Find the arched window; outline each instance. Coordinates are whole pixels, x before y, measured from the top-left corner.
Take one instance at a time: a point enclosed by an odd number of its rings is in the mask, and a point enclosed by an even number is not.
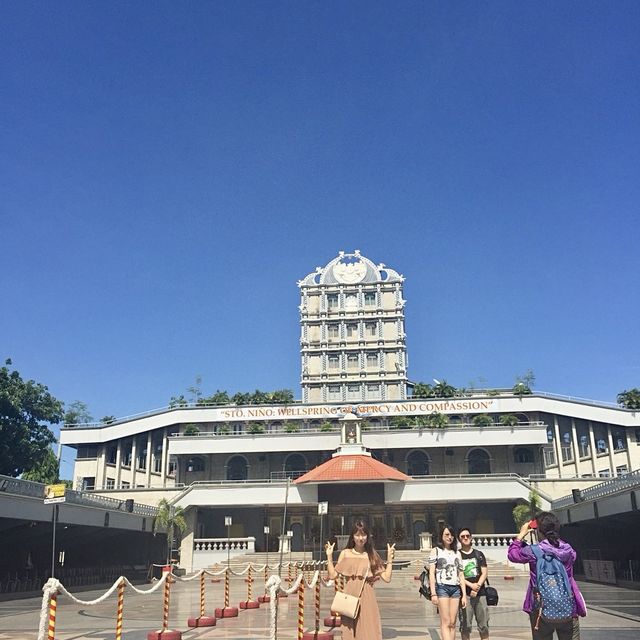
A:
[[[205,470],[205,464],[203,459],[199,457],[192,457],[187,461],[186,472],[201,472]]]
[[[429,459],[423,451],[416,450],[411,452],[407,457],[407,474],[411,476],[416,476],[429,475]]]
[[[294,478],[297,477],[307,470],[307,465],[306,460],[303,455],[295,453],[296,454],[291,454],[286,458],[284,466],[285,476]]]
[[[528,448],[516,448],[514,451],[514,461],[517,463],[534,463],[534,456],[532,450]]]
[[[491,468],[490,457],[486,450],[477,448],[471,450],[468,454],[467,458],[468,466],[468,474],[491,474]]]
[[[227,462],[227,480],[246,480],[248,477],[248,465],[246,459],[241,456],[234,456]]]

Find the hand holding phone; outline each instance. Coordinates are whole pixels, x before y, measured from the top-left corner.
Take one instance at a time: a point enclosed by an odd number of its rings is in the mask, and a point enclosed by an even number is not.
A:
[[[529,521],[528,525],[530,529],[536,529],[538,528],[538,524],[536,519],[531,519],[533,520]]]

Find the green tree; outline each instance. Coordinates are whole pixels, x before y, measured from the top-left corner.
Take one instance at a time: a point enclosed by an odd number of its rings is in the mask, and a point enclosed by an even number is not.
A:
[[[93,418],[89,411],[87,403],[77,400],[68,405],[65,411],[63,419],[65,425],[70,426],[74,425],[92,423]]]
[[[323,432],[329,432],[334,430],[338,427],[335,427],[332,423],[328,421],[324,421],[320,426],[320,431]]]
[[[194,385],[187,387],[187,391],[191,394],[191,402],[199,405],[202,394],[201,388],[202,382],[202,378],[200,374],[196,375]]]
[[[519,422],[517,416],[513,414],[501,414],[499,420],[500,425],[507,426],[517,426],[518,422]]]
[[[427,416],[427,423],[429,427],[433,428],[437,428],[441,429],[446,427],[449,421],[448,415],[435,411]]]
[[[288,389],[275,390],[272,394],[272,402],[278,404],[288,404],[292,403],[294,399],[294,395],[292,390]]]
[[[640,389],[636,388],[631,389],[623,391],[617,395],[617,402],[623,407],[627,409],[634,410],[640,410]]]
[[[283,426],[283,431],[287,433],[296,433],[300,431],[300,428],[298,423],[294,422],[285,421],[282,426]]]
[[[172,396],[169,403],[169,408],[183,407],[188,405],[188,402],[182,394],[178,396]]]
[[[474,416],[472,420],[472,424],[477,427],[487,427],[493,425],[493,420],[490,415],[484,414],[481,414]]]
[[[111,424],[116,421],[116,417],[112,415],[108,415],[101,418],[100,422],[103,424]]]
[[[230,403],[230,399],[227,391],[221,390],[216,390],[216,392],[210,396],[202,399],[202,404],[225,405]]]
[[[457,394],[457,389],[444,380],[442,381],[438,381],[436,385],[433,388],[433,396],[439,398],[448,398],[453,397]]]
[[[429,398],[434,397],[433,388],[431,384],[425,383],[420,382],[415,384],[413,388],[413,392],[412,396],[415,398]]]
[[[23,479],[46,484],[54,484],[59,482],[59,463],[57,458],[51,448],[48,448],[44,458],[36,467],[26,471],[21,475]]]
[[[260,423],[252,423],[247,427],[247,432],[251,434],[261,434],[265,433],[266,430],[264,425]]]
[[[528,395],[532,393],[532,389],[534,385],[535,381],[535,375],[531,369],[530,369],[525,372],[525,374],[516,378],[516,382],[512,390],[513,394],[519,396]]]
[[[196,424],[190,423],[186,425],[185,426],[185,427],[182,435],[187,436],[196,436],[200,433],[200,429],[199,428]]]
[[[154,534],[161,530],[167,531],[167,559],[166,564],[169,565],[171,561],[171,557],[173,549],[174,536],[176,531],[181,534],[185,530],[187,526],[186,520],[184,516],[184,509],[170,504],[167,499],[163,498],[158,505],[158,511],[153,524],[153,530]]]
[[[523,504],[517,505],[512,511],[512,513],[517,530],[519,530],[525,522],[534,519],[540,510],[540,499],[539,495],[535,489],[530,490],[528,501]]]
[[[46,386],[32,380],[24,381],[17,370],[11,370],[12,361],[8,358],[0,371],[0,474],[16,477],[21,475],[25,470],[34,469],[46,459],[51,444],[56,440],[48,424],[58,424],[63,419],[63,404],[50,394]]]
[[[231,402],[237,405],[245,405],[251,403],[251,394],[240,392],[236,392],[231,398]]]
[[[391,424],[390,429],[411,429],[413,426],[411,419],[405,416],[394,416],[390,422]]]

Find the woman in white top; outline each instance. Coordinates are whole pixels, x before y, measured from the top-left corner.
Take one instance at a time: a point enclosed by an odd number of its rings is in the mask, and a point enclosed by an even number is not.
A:
[[[460,554],[457,550],[457,544],[453,528],[445,524],[441,529],[438,546],[432,549],[428,563],[430,587],[432,595],[431,602],[439,608],[441,640],[455,640],[456,623],[459,606],[466,608],[466,590],[460,588],[464,583],[464,576],[462,562]]]

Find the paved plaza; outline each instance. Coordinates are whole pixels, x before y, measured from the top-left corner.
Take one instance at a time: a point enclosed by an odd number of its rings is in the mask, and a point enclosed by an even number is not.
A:
[[[440,639],[438,618],[432,605],[418,596],[413,570],[408,567],[394,572],[391,584],[378,583],[376,587],[382,618],[384,639]],[[238,617],[218,621],[214,628],[187,629],[187,618],[199,616],[199,581],[180,582],[172,586],[169,628],[182,631],[185,639],[212,640],[216,639],[245,640],[269,638],[269,605],[263,604],[259,609],[240,611]],[[581,620],[582,640],[598,640],[613,636],[618,640],[637,640],[640,636],[640,591],[581,582],[581,587],[589,608],[589,616]],[[109,640],[115,637],[116,615],[116,598],[114,594],[102,604],[91,606],[77,605],[63,595],[59,597],[55,639],[60,640]],[[495,566],[493,583],[500,592],[499,606],[491,609],[491,637],[498,640],[531,638],[527,620],[521,609],[527,578],[526,573],[514,572],[514,580],[505,580]],[[125,597],[123,631],[124,640],[146,640],[147,632],[161,628],[162,610],[162,589],[151,595],[139,595],[128,589]],[[28,598],[0,602],[0,640],[36,640],[42,598]],[[279,601],[278,639],[293,640],[297,639],[297,597],[291,596]],[[208,579],[206,587],[207,615],[223,604],[223,583],[212,584]],[[243,579],[237,578],[232,582],[230,602],[233,607],[246,598],[246,585]],[[312,591],[307,590],[305,600],[305,631],[313,628],[314,603]],[[321,624],[328,611],[333,589],[323,588],[321,599]],[[81,600],[92,600],[100,597],[107,589],[72,593]],[[341,632],[337,629],[332,633],[340,640]],[[145,589],[152,585],[141,585]]]

